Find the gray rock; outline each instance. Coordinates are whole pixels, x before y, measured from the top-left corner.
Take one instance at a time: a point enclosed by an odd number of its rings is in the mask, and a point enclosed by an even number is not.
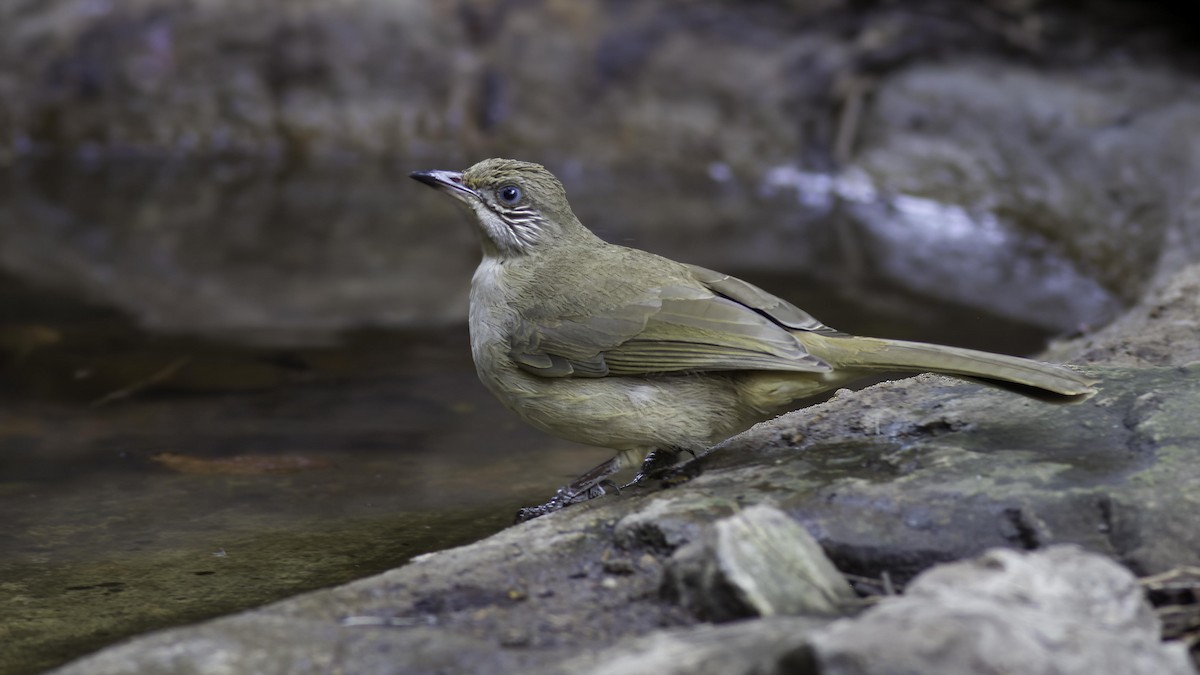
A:
[[[857,600],[854,592],[807,531],[782,512],[766,504],[758,504],[714,523],[705,536],[679,549],[668,562],[665,581],[671,597],[702,618],[718,621],[740,617],[813,614],[834,615],[847,612]]]
[[[1025,673],[1031,675],[1111,674],[1190,675],[1195,672],[1181,643],[1163,644],[1160,640],[1161,626],[1135,578],[1126,570],[1105,557],[1085,552],[1076,546],[1056,546],[1029,555],[998,549],[973,560],[937,566],[915,579],[903,596],[886,598],[859,618],[841,620],[808,636],[823,675],[927,675],[969,673]]]
[[[772,499],[812,531],[841,570],[872,577],[886,570],[898,579],[908,578],[933,563],[967,557],[997,546],[1035,549],[1056,543],[1076,543],[1116,557],[1142,574],[1160,572],[1187,561],[1200,547],[1200,535],[1191,524],[1200,510],[1200,495],[1184,487],[1200,482],[1200,469],[1193,460],[1200,445],[1200,427],[1192,412],[1200,403],[1200,365],[1175,368],[1137,369],[1095,368],[1089,371],[1101,380],[1099,394],[1087,402],[1067,407],[1048,405],[930,375],[869,388],[781,418],[733,440],[709,461],[732,470],[710,472],[695,480],[695,488],[721,493],[736,486],[745,501]]]
[[[1200,265],[1191,265],[1164,279],[1160,286],[1110,325],[1074,341],[1057,345],[1048,352],[1048,358],[1102,363],[1128,367],[1183,367],[1200,361],[1200,269]]]
[[[392,572],[334,589],[312,593],[260,609],[190,627],[159,632],[118,645],[58,670],[62,673],[114,674],[121,673],[325,673],[329,671],[406,673],[449,672],[493,673],[524,672],[606,642],[613,635],[637,634],[689,623],[685,614],[656,598],[662,565],[655,556],[617,550],[603,533],[611,525],[602,518],[587,518],[588,523],[541,519],[503,532],[478,544],[423,556]],[[593,510],[584,506],[576,514],[585,516]]]
[[[960,222],[989,242],[990,257],[959,256],[960,269],[942,265],[943,279],[926,276],[921,283],[970,296],[976,284],[992,289],[991,306],[1023,315],[1073,312],[1077,321],[1095,324],[1104,314],[1108,293],[1129,304],[1138,300],[1164,267],[1173,272],[1200,254],[1200,181],[1200,104],[1200,82],[1179,80],[1168,70],[1118,66],[1081,72],[1049,72],[971,60],[954,64],[916,67],[882,82],[865,126],[863,145],[855,163],[882,195],[894,195],[895,207],[889,212],[860,210],[868,247],[893,247],[905,237],[928,237],[931,229],[955,229],[954,219],[943,215],[940,226],[929,221],[929,210],[959,206]],[[949,254],[957,239],[946,234],[932,247],[912,247],[904,256],[880,257],[889,275],[900,279]],[[1023,273],[1015,274],[1001,253],[1016,246],[1024,251]],[[995,288],[1023,289],[1031,278],[1038,287],[1018,293],[995,293]]]
[[[548,671],[594,674],[622,673],[783,673],[835,675],[924,675],[977,673],[1189,675],[1194,672],[1182,643],[1162,644],[1159,621],[1131,573],[1108,559],[1073,546],[1058,546],[1030,554],[998,549],[968,561],[937,566],[917,577],[902,596],[887,597],[858,617],[828,622],[809,617],[761,619],[659,632],[649,636],[627,638],[609,648],[572,658]]]
[[[334,621],[258,615],[240,615],[223,622],[203,624],[192,629],[156,633],[134,642],[108,649],[97,656],[55,671],[62,673],[177,675],[241,675],[247,673],[325,673],[335,670],[357,673],[398,673],[464,672],[481,673],[521,672],[528,660],[515,653],[499,653],[492,641],[456,634],[425,626],[340,626]]]
[[[0,165],[52,147],[91,162],[98,158],[254,156],[285,167],[331,163],[339,172],[346,157],[402,158],[408,167],[463,166],[488,155],[514,155],[546,162],[561,174],[591,226],[701,265],[806,271],[869,292],[897,285],[1059,330],[1103,323],[1143,290],[1160,266],[1174,270],[1199,254],[1196,79],[1106,31],[1103,17],[1023,7],[1023,25],[1008,30],[980,21],[970,3],[949,3],[932,23],[922,10],[884,7],[847,13],[842,2],[759,3],[752,9],[720,2],[692,4],[582,0],[567,7],[551,3],[303,2],[283,12],[251,12],[237,0],[216,0],[189,11],[165,1],[111,0],[102,12],[80,11],[76,0],[0,6]],[[320,214],[366,244],[292,250],[292,256],[322,256],[307,267],[333,271],[308,284],[284,266],[246,283],[247,270],[218,275],[187,249],[206,237],[216,240],[211,258],[231,258],[208,225],[227,222],[234,255],[272,260],[274,247],[244,248],[281,213],[260,211],[274,196],[227,196],[218,191],[169,195],[165,212],[190,202],[200,226],[162,234],[138,224],[128,245],[118,242],[101,256],[61,238],[35,247],[1,236],[10,267],[35,279],[58,267],[114,303],[131,304],[155,326],[195,329],[185,317],[231,312],[225,323],[267,331],[273,322],[311,327],[446,320],[445,303],[429,303],[425,292],[388,296],[388,289],[423,286],[422,275],[396,272],[406,266],[438,276],[424,261],[456,257],[389,254],[393,232],[373,233],[370,215]],[[181,257],[198,273],[158,288],[104,264],[112,258],[141,259],[142,247]],[[1028,48],[1063,68],[1026,68],[1011,60],[1012,35],[1064,27],[1053,40]],[[453,235],[443,243],[469,254],[474,242]],[[662,212],[647,205],[674,193],[682,196]],[[124,213],[98,229],[120,232],[129,220]],[[419,214],[409,239],[430,231]],[[257,297],[241,298],[224,287],[255,289]],[[303,196],[288,219],[305,220]],[[23,209],[10,218],[21,229],[29,214]],[[147,208],[154,224],[172,219]],[[48,261],[37,253],[69,249]],[[746,221],[761,224],[747,237]]]
[[[650,635],[628,638],[607,649],[574,657],[541,672],[549,673],[575,673],[581,675],[815,675],[819,673],[807,636],[830,621],[811,617],[773,617],[714,625],[702,624],[688,629],[659,631]]]

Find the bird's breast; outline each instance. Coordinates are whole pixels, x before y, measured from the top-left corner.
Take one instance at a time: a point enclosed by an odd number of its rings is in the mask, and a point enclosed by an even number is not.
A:
[[[474,274],[470,293],[469,324],[473,360],[480,378],[496,395],[507,403],[508,395],[498,387],[500,378],[515,368],[508,354],[510,333],[516,321],[516,313],[511,304],[512,290],[506,278],[507,271],[502,263],[490,258],[484,258]]]

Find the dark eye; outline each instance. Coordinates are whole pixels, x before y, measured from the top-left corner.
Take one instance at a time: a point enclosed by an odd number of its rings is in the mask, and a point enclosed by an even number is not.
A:
[[[505,204],[512,205],[520,201],[522,194],[521,190],[517,187],[513,185],[508,185],[498,189],[496,193],[498,199]]]

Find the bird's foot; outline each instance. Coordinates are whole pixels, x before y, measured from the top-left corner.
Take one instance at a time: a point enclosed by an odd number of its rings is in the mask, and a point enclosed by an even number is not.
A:
[[[683,452],[689,453],[694,460],[697,456],[693,450],[685,448],[673,448],[669,449],[655,449],[646,456],[639,470],[632,480],[621,488],[626,488],[637,485],[650,478],[669,477],[678,460],[679,455]]]
[[[553,497],[544,504],[519,509],[513,522],[519,523],[548,514],[568,506],[602,496],[610,489],[618,493],[623,489],[608,477],[620,470],[621,463],[619,455],[599,465],[576,479],[566,486],[559,488]]]
[[[618,485],[609,478],[623,467],[622,455],[617,456],[599,465],[558,490],[552,498],[543,504],[519,509],[514,519],[514,523],[521,523],[560,510],[565,507],[602,496],[611,491],[619,494],[623,489],[639,484],[649,478],[660,478],[671,484],[685,482],[696,475],[698,467],[693,463],[681,468],[674,467],[681,452],[688,452],[695,459],[696,453],[688,448],[656,449],[646,456],[634,478],[626,485]]]

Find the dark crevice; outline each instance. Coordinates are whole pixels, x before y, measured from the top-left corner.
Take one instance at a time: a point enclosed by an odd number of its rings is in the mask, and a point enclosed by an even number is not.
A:
[[[1035,550],[1041,547],[1040,538],[1036,528],[1022,508],[1006,508],[1003,513],[1007,522],[1012,528],[1012,532],[1006,532],[1006,538],[1016,542],[1025,550]]]

